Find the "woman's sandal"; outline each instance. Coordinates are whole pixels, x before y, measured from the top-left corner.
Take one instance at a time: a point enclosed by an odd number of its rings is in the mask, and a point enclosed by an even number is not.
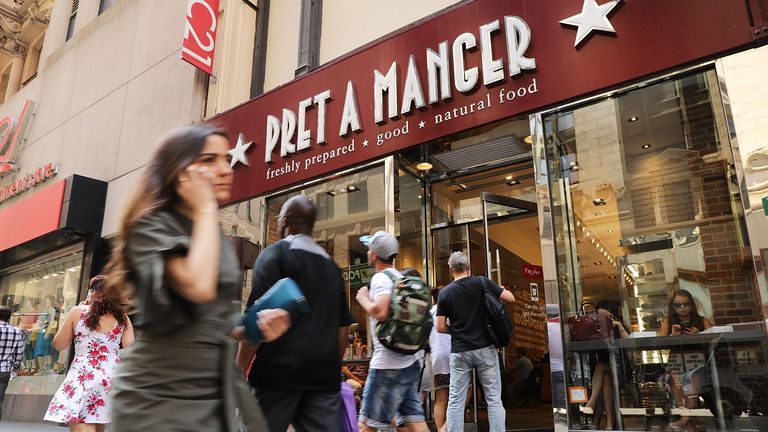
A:
[[[586,406],[579,406],[579,408],[580,412],[584,415],[588,415],[589,416],[594,415],[594,409],[590,407]]]

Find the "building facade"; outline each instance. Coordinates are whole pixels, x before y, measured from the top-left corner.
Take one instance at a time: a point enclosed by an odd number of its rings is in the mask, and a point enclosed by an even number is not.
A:
[[[148,161],[157,138],[171,127],[201,120],[227,128],[236,151],[234,199],[222,211],[222,227],[236,245],[244,272],[242,298],[248,297],[250,268],[259,249],[277,240],[275,217],[285,199],[299,193],[314,199],[318,212],[315,237],[341,267],[350,300],[372,277],[359,236],[383,229],[395,233],[402,247],[396,266],[417,268],[433,287],[448,284],[447,257],[457,249],[469,254],[473,273],[487,275],[513,291],[518,300],[510,309],[516,323],[515,337],[501,354],[508,430],[646,429],[657,426],[719,430],[763,430],[768,407],[765,391],[768,233],[765,199],[768,195],[765,84],[768,67],[768,7],[763,0],[715,0],[704,9],[697,0],[551,1],[518,0],[326,1],[220,0],[216,17],[212,75],[204,74],[181,60],[185,18],[213,0],[1,0],[0,5],[0,118],[0,176],[0,300],[15,309],[12,323],[29,331],[23,375],[13,380],[3,410],[9,420],[40,421],[72,354],[52,352],[49,342],[66,310],[84,297],[88,278],[97,273],[107,253],[105,243],[115,234],[122,201]],[[712,327],[700,334],[665,336],[664,321],[676,318],[674,291],[681,288]],[[364,379],[368,356],[364,312],[351,300],[349,306],[360,325],[351,332],[346,367]],[[631,330],[629,339],[613,338],[577,323],[594,321],[592,304],[610,309]],[[537,373],[526,381],[513,369],[516,348],[526,348]],[[475,398],[464,417],[468,428],[486,429],[486,411]],[[578,407],[600,393],[594,415],[585,415]],[[596,386],[595,377],[608,369],[606,384]]]
[[[22,375],[12,380],[5,399],[3,420],[41,422],[50,399],[64,378],[72,353],[53,351],[51,340],[68,309],[85,298],[88,280],[102,267],[107,251],[105,240],[114,235],[122,200],[149,160],[158,137],[172,127],[201,120],[205,114],[205,76],[180,59],[187,1],[181,0],[6,0],[0,2],[0,85],[2,132],[0,187],[0,302],[13,308],[12,323],[28,331]]]
[[[557,1],[367,2],[316,1],[223,3],[219,36],[232,43],[216,47],[219,73],[209,87],[207,121],[227,128],[236,148],[234,199],[222,212],[227,233],[265,246],[277,240],[275,217],[286,198],[301,193],[314,200],[319,213],[314,237],[341,266],[350,299],[371,277],[359,236],[383,229],[395,233],[402,245],[396,266],[416,268],[435,287],[448,283],[447,257],[458,249],[469,254],[473,273],[484,274],[511,289],[519,300],[510,309],[517,326],[512,342],[501,354],[508,430],[644,429],[658,427],[718,430],[763,430],[768,397],[765,393],[767,282],[764,270],[766,262],[766,110],[763,104],[768,9],[763,1],[711,1],[706,9],[697,1]],[[360,326],[351,336],[347,367],[364,378],[367,356],[364,312],[351,300],[350,307]],[[539,378],[521,377],[513,367],[516,348],[526,348]],[[487,428],[485,409],[474,399],[464,419],[468,427]],[[628,339],[601,327],[598,316],[608,311],[628,329]],[[250,8],[254,14],[243,23],[228,20],[227,8]],[[597,402],[590,416],[579,407]]]

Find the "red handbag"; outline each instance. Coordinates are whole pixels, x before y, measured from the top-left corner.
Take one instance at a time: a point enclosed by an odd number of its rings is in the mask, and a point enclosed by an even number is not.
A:
[[[594,303],[590,301],[583,301],[581,309],[581,314],[573,316],[567,318],[567,322],[571,341],[582,341],[608,339],[613,338],[613,326],[611,320],[608,316],[602,316],[597,313],[597,309]],[[592,305],[593,312],[587,313],[585,307],[587,305]]]

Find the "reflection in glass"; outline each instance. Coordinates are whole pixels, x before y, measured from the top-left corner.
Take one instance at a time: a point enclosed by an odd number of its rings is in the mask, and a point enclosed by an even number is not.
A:
[[[2,304],[11,308],[12,312],[10,324],[23,329],[27,335],[24,350],[24,359],[19,378],[10,381],[7,394],[23,394],[52,395],[61,383],[68,369],[70,356],[69,349],[59,352],[53,348],[52,340],[62,322],[72,307],[76,305],[80,285],[83,254],[81,250],[53,259],[42,259],[23,269],[0,275],[0,294]]]
[[[598,358],[611,358],[611,383],[617,396],[611,406],[599,405],[593,416],[586,416],[572,403],[571,428],[611,427],[640,428],[653,418],[660,418],[676,430],[695,428],[722,430],[757,427],[748,417],[766,411],[766,400],[757,393],[766,383],[765,327],[751,259],[747,259],[748,240],[743,228],[743,207],[731,166],[732,157],[714,72],[708,71],[666,81],[570,111],[553,114],[544,119],[550,174],[562,308],[566,316],[576,316],[583,301],[615,301],[620,306],[611,315],[624,318],[632,331],[629,340],[571,340],[567,345],[566,372],[570,385],[590,387]],[[672,291],[685,290],[701,316],[714,326],[667,334],[661,327],[675,300]],[[628,379],[622,377],[622,367],[628,360],[631,372]],[[615,424],[606,424],[608,410],[617,415]]]

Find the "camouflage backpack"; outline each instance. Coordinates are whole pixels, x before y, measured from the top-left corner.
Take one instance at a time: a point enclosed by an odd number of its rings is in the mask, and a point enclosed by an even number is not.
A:
[[[385,270],[384,272],[394,283],[391,299],[391,306],[387,319],[378,323],[376,327],[376,335],[380,343],[389,349],[402,354],[413,354],[425,348],[429,342],[429,338],[432,328],[432,318],[430,311],[432,304],[430,290],[422,280],[416,277],[408,276],[397,277]]]

